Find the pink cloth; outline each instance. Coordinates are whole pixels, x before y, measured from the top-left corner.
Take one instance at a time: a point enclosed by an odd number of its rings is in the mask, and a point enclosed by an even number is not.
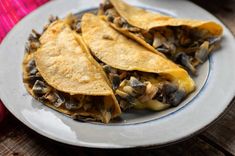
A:
[[[40,6],[50,0],[0,0],[0,44],[6,35],[13,27],[13,26],[25,16]],[[1,101],[0,99],[0,123],[6,115],[6,110]]]
[[[0,0],[0,43],[8,32],[9,32],[16,23],[26,15],[48,1],[49,0]]]

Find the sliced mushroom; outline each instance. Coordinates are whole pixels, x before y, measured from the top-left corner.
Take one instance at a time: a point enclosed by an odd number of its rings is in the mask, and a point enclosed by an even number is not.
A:
[[[39,38],[41,35],[34,30],[31,31],[33,32],[29,35],[28,42],[27,41],[25,49],[26,51],[27,52],[33,52],[37,50],[37,48],[41,47],[40,46],[40,43]]]
[[[137,94],[134,89],[130,86],[124,86],[123,89],[124,92],[134,97],[138,96],[137,95]]]
[[[142,34],[142,37],[145,41],[146,42],[151,45],[153,44],[154,36],[153,38],[154,34],[153,36],[154,33],[151,31],[141,30],[141,33],[138,34]]]
[[[32,29],[32,32],[37,39],[39,39],[41,36],[40,32],[39,34],[35,29]]]
[[[173,43],[167,42],[163,42],[162,45],[156,48],[158,51],[163,53],[169,56],[175,55],[176,51],[176,47]]]
[[[78,33],[81,33],[82,32],[81,29],[81,23],[80,22],[76,25],[76,29],[74,30]]]
[[[195,58],[201,63],[205,62],[207,60],[209,53],[209,42],[207,41],[205,41],[196,52],[195,54]]]
[[[127,24],[127,22],[124,18],[120,17],[116,17],[113,21],[113,22],[116,26],[121,27],[125,24]]]
[[[35,95],[43,95],[49,92],[51,89],[45,82],[38,80],[37,80],[33,86],[32,90]]]
[[[120,97],[120,98],[125,99],[129,96],[128,94],[118,89],[114,92]]]
[[[31,42],[38,42],[38,38],[35,34],[31,33],[28,38],[28,41]]]
[[[134,101],[134,97],[133,97],[130,95],[118,89],[117,89],[115,93],[119,96],[120,96],[120,98],[125,100],[129,103],[133,103]]]
[[[128,82],[129,81],[125,79],[120,83],[119,87],[123,87],[126,86],[126,85]]]
[[[153,39],[151,38],[144,37],[140,37],[140,38],[144,38],[145,42],[149,44],[150,45],[154,44],[153,43]]]
[[[179,44],[183,46],[185,46],[189,45],[192,41],[189,37],[189,35],[188,37],[185,33],[184,36],[183,34],[179,40]]]
[[[158,87],[157,93],[156,93],[154,98],[159,101],[165,103],[166,102],[166,98],[164,94],[163,95],[162,87],[160,87],[159,89]]]
[[[157,93],[155,97],[157,100],[163,103],[169,104],[173,106],[177,106],[183,99],[186,95],[187,94],[183,91],[178,89],[178,88],[175,84],[168,82],[164,82],[165,83],[159,88]]]
[[[54,105],[58,107],[65,103],[65,99],[63,98],[64,97],[56,93],[55,95],[56,97],[56,102],[55,100]]]
[[[107,16],[107,20],[110,22],[113,22],[114,18],[114,16],[108,14]]]
[[[79,20],[77,20],[72,23],[74,24],[71,24],[71,28],[77,32],[77,33],[81,33],[81,21]]]
[[[49,20],[49,23],[53,23],[55,21],[59,19],[58,16],[53,16],[51,15],[48,20]]]
[[[55,107],[59,107],[66,102],[65,101],[65,100],[63,96],[62,96],[58,93],[54,91],[55,92],[51,92],[45,95],[44,98],[52,103]]]
[[[169,49],[165,48],[167,47],[161,46],[155,49],[159,50],[158,51],[166,54],[169,53]]]
[[[30,85],[34,85],[37,80],[38,80],[42,81],[43,79],[41,76],[36,74],[37,75],[32,75],[28,76],[26,80]]]
[[[125,100],[121,100],[119,101],[120,107],[124,110],[125,110],[131,107],[132,105],[126,101]]]
[[[221,41],[221,37],[211,37],[209,38],[208,39],[209,45],[211,45],[219,43]]]
[[[130,32],[137,33],[141,31],[141,29],[136,27],[130,26],[129,25],[128,29]]]
[[[137,94],[143,94],[145,92],[146,88],[146,84],[145,84],[141,82],[137,79],[134,77],[132,75],[129,81],[129,84],[134,90]]]
[[[166,38],[162,35],[160,34],[162,33],[156,32],[154,34],[153,45],[151,45],[155,48],[156,48],[160,47],[165,41],[166,43]]]
[[[175,53],[177,53],[182,51],[188,55],[194,55],[197,50],[198,50],[198,46],[191,46],[189,47],[177,47],[177,52]]]
[[[176,51],[176,46],[172,43],[168,42],[164,42],[163,44],[163,48],[164,47],[169,50],[167,51],[170,52],[171,56],[175,55]]]
[[[113,74],[117,73],[117,70],[108,65],[103,65],[103,66],[104,71],[108,74],[111,73],[115,73]]]
[[[111,70],[112,70],[111,66],[107,65],[104,65],[103,67],[104,71],[108,74],[112,72]]]
[[[169,94],[173,93],[178,90],[178,88],[175,84],[171,83],[164,83],[162,87],[162,91],[165,95],[169,95]]]
[[[168,103],[173,106],[175,107],[179,105],[181,101],[185,98],[186,94],[185,92],[181,90],[179,90],[175,91],[175,92],[168,95],[167,102]]]
[[[119,102],[121,109],[126,110],[134,107],[139,103],[138,100],[133,98],[131,102],[128,101],[124,99],[121,99]]]
[[[109,79],[111,80],[113,89],[115,90],[119,87],[121,80],[120,82],[120,78],[119,75],[111,73],[109,75]]]
[[[153,99],[158,91],[158,88],[150,83],[151,82],[146,81],[145,83],[146,87],[145,92],[143,95],[138,98],[141,102],[145,102],[149,100]]]
[[[113,7],[109,0],[105,0],[104,4],[103,2],[103,7],[104,11],[108,9],[113,8]]]
[[[30,76],[31,75],[36,75],[36,74],[38,71],[36,67],[35,59],[34,61],[33,59],[29,61],[27,65],[26,69]]]
[[[72,103],[68,102],[70,103],[66,102],[65,105],[66,109],[71,110],[78,110],[80,107],[81,109],[80,104],[76,103]]]
[[[156,100],[150,100],[143,103],[137,103],[139,104],[135,105],[135,108],[140,109],[146,108],[152,110],[159,111],[164,110],[170,107],[170,104],[163,103],[158,101],[159,100],[154,99]]]
[[[175,57],[176,61],[177,62],[181,65],[183,66],[189,71],[193,74],[196,74],[196,70],[194,66],[192,65],[190,57],[186,54],[182,52],[178,53]]]
[[[117,17],[118,17],[118,13],[113,9],[107,9],[105,12],[106,17],[107,16],[108,21],[113,22],[116,16]]]

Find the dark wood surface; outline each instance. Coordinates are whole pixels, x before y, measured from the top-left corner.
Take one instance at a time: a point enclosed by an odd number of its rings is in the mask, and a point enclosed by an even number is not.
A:
[[[8,117],[3,124],[0,125],[0,156],[11,155],[19,155],[32,156],[43,155],[47,156],[54,155],[118,155],[126,154],[131,155],[162,155],[166,156],[177,155],[181,156],[184,155],[190,155],[194,156],[201,155],[210,155],[214,156],[229,155],[235,155],[235,100],[233,100],[230,105],[230,107],[224,114],[224,115],[208,128],[196,136],[193,137],[179,143],[174,144],[169,146],[158,148],[152,147],[148,149],[133,149],[111,150],[91,149],[89,148],[75,147],[67,145],[51,140],[40,135],[30,129],[17,120],[13,115],[9,114]],[[193,0],[193,1],[207,10],[212,13],[220,19],[229,27],[233,34],[235,34],[235,0]],[[230,52],[234,52],[235,48],[234,50]]]

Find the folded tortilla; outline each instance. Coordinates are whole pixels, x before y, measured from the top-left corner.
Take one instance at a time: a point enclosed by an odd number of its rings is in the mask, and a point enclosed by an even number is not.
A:
[[[172,60],[180,64],[188,69],[193,73],[195,73],[195,67],[199,64],[205,62],[209,53],[216,48],[215,43],[218,43],[223,32],[223,28],[218,24],[212,21],[206,21],[187,19],[174,18],[169,16],[164,15],[147,11],[143,9],[132,6],[126,3],[122,0],[106,0],[101,6],[99,10],[99,15],[102,15],[104,19],[110,23],[110,25],[120,32],[129,37],[135,40],[150,50],[158,54],[160,53],[165,55]],[[178,53],[183,53],[187,55],[187,56],[183,56],[183,61],[178,59],[179,57]],[[184,61],[186,57],[187,57],[187,62]]]
[[[116,99],[110,86],[110,84],[103,70],[90,54],[80,35],[75,33],[70,27],[69,23],[65,20],[58,20],[52,23],[42,35],[40,38],[40,47],[34,52],[27,52],[25,55],[23,64],[24,80],[25,85],[30,94],[38,100],[50,107],[69,116],[79,119],[88,120],[86,119],[98,120],[107,123],[113,118],[120,115],[121,111]]]
[[[132,25],[140,28],[145,30],[149,30],[153,28],[159,27],[170,26],[179,26],[183,25],[188,26],[192,28],[197,27],[204,29],[206,29],[212,34],[217,36],[221,35],[223,31],[222,27],[218,24],[214,22],[210,21],[203,21],[199,20],[185,19],[175,18],[168,16],[156,13],[153,13],[140,8],[135,7],[130,5],[126,3],[122,0],[109,0],[119,14]]]
[[[128,38],[121,34],[111,27],[103,20],[97,16],[90,14],[85,14],[82,18],[81,26],[82,30],[82,36],[84,40],[90,49],[93,55],[100,61],[104,64],[116,69],[120,71],[135,72],[135,71],[139,72],[139,75],[147,75],[143,77],[146,81],[157,84],[156,86],[161,83],[166,81],[172,83],[178,87],[178,89],[182,91],[187,94],[191,93],[195,88],[195,84],[194,82],[185,70],[166,58],[151,52],[147,49],[136,42]],[[142,102],[141,107],[148,107],[149,104],[144,105]],[[149,105],[150,109],[155,109],[155,108]]]

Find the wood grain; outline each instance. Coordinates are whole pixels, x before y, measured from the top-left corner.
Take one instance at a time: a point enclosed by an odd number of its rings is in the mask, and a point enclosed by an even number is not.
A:
[[[10,155],[25,156],[38,156],[38,155],[42,156],[65,155],[73,156],[78,155],[122,155],[126,154],[131,155],[147,155],[151,156],[158,155],[162,155],[171,156],[171,155],[178,156],[186,156],[190,155],[194,156],[201,155],[208,156],[212,155],[219,156],[223,156],[226,154],[209,144],[199,137],[195,137],[186,141],[173,145],[156,149],[152,148],[153,149],[133,149],[111,150],[107,150],[84,148],[71,146],[60,143],[54,141],[44,137],[34,132],[27,127],[21,123],[14,117],[10,115],[5,124],[0,128],[0,156]]]
[[[229,109],[223,117],[206,131],[206,132],[202,134],[204,138],[208,138],[206,140],[210,142],[215,146],[219,148],[222,148],[222,150],[225,150],[232,155],[235,155],[235,100],[233,100]],[[222,21],[224,22],[234,35],[235,35],[235,0],[206,0],[192,0],[216,16]],[[231,51],[232,52],[235,50]]]
[[[212,142],[217,146],[222,148],[227,151],[232,155],[235,155],[235,100],[234,100],[231,107],[229,109],[226,113],[216,124],[212,126],[204,133],[202,135],[208,139],[207,141]]]

